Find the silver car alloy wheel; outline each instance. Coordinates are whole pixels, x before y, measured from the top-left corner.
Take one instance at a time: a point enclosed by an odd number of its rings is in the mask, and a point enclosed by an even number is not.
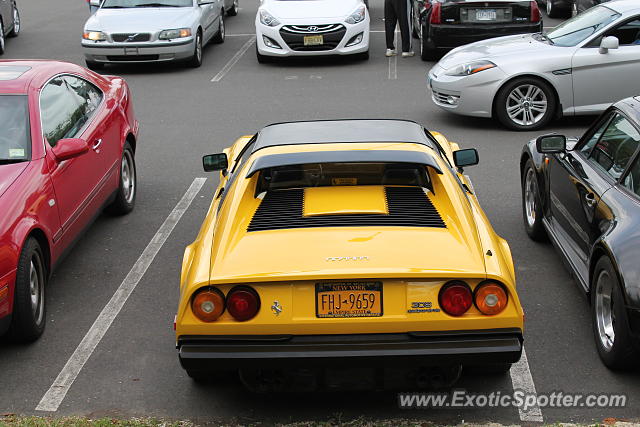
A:
[[[37,250],[32,256],[30,263],[29,280],[29,288],[31,307],[34,320],[37,325],[41,325],[44,315],[44,291],[43,268],[42,260]]]
[[[533,84],[524,84],[514,88],[508,95],[506,103],[506,111],[510,119],[515,123],[521,126],[530,126],[536,124],[542,120],[546,114],[548,105],[547,96],[541,88]]]
[[[20,31],[20,24],[21,26],[20,20],[20,16],[18,11],[17,8],[14,7],[13,12],[14,28],[13,32],[17,35]]]
[[[225,26],[224,17],[223,19],[224,13],[222,13],[220,19],[219,29],[220,35],[220,39],[223,40],[224,40],[225,36],[225,30],[226,32]]]
[[[603,348],[609,352],[612,348],[615,341],[615,333],[614,326],[615,318],[613,308],[614,301],[612,297],[613,291],[612,286],[614,286],[607,270],[602,270],[597,277],[596,286],[595,305],[596,325],[599,339]]]
[[[199,63],[202,59],[202,38],[200,34],[201,33],[197,33],[196,38],[196,56]]]
[[[135,169],[131,152],[129,150],[125,150],[123,157],[121,169],[121,175],[123,194],[126,202],[130,204],[134,198],[136,189],[136,184]]]
[[[536,202],[537,190],[535,173],[533,169],[529,168],[525,180],[525,211],[526,215],[527,223],[529,227],[533,227],[535,225],[536,217]]]

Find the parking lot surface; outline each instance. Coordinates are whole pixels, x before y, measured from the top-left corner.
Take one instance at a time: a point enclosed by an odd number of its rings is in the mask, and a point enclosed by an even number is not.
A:
[[[388,418],[400,416],[450,424],[461,422],[593,422],[606,418],[637,419],[640,391],[639,373],[614,373],[602,366],[593,343],[588,302],[564,268],[551,244],[536,244],[528,239],[522,226],[518,161],[523,144],[537,134],[508,132],[493,121],[453,116],[440,110],[427,98],[425,74],[433,64],[414,58],[385,58],[381,0],[371,0],[372,28],[371,60],[329,59],[295,60],[259,66],[254,53],[254,22],[257,0],[241,0],[240,14],[227,20],[227,42],[205,47],[203,67],[190,70],[179,65],[108,67],[102,72],[124,76],[131,87],[142,132],[136,153],[139,177],[137,207],[127,217],[99,217],[56,271],[48,289],[48,324],[44,336],[34,344],[23,346],[0,342],[0,413],[101,416],[150,416],[204,420],[270,421],[323,420],[337,413],[344,419],[356,417]],[[201,155],[220,151],[241,135],[251,134],[271,122],[334,118],[398,118],[414,120],[442,133],[465,148],[478,148],[481,165],[466,170],[496,231],[510,242],[516,266],[519,293],[526,313],[525,345],[527,358],[505,376],[464,375],[456,387],[472,392],[512,392],[515,387],[534,387],[537,394],[561,391],[568,393],[620,393],[628,395],[625,409],[545,408],[526,413],[514,408],[454,408],[400,410],[396,392],[320,393],[260,395],[245,391],[238,382],[202,385],[192,382],[179,366],[172,324],[178,301],[178,285],[183,249],[196,235],[218,179],[201,171]],[[23,28],[20,37],[10,41],[3,59],[20,58],[61,59],[84,65],[79,39],[89,10],[83,0],[30,0],[20,2]],[[41,411],[36,409],[98,317],[172,211],[194,183],[194,196],[153,258],[125,304],[73,380],[56,411]],[[571,136],[581,135],[592,118],[568,118],[552,124],[550,129]],[[546,18],[545,25],[554,27],[559,21]]]

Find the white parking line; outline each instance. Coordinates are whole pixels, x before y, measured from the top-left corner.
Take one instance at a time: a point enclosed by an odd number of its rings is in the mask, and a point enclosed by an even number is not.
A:
[[[510,374],[514,391],[519,390],[523,391],[528,395],[536,395],[536,402],[537,400],[537,394],[530,370],[525,350],[523,346],[521,357],[519,361],[511,367]],[[543,422],[543,416],[540,408],[537,404],[525,411],[521,408],[519,408],[519,413],[521,421],[526,422]]]
[[[45,411],[56,412],[80,372],[106,333],[136,287],[177,224],[205,183],[206,178],[196,178],[178,203],[151,240],[112,297],[103,309],[85,336],[35,409],[39,411]]]
[[[246,52],[256,41],[255,35],[253,35],[240,49],[234,56],[216,76],[211,79],[211,82],[218,82],[222,80],[225,76],[231,69],[240,59]]]

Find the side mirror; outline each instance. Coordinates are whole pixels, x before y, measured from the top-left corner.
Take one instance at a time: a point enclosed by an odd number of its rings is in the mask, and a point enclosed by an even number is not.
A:
[[[567,140],[566,136],[562,135],[545,135],[537,138],[536,141],[536,147],[538,152],[547,154],[562,153],[566,151],[566,146]]]
[[[224,153],[217,154],[207,155],[203,157],[203,165],[204,171],[208,172],[217,171],[222,171],[228,169],[228,156]]]
[[[57,161],[60,162],[77,157],[88,152],[89,148],[87,141],[79,138],[71,138],[67,139],[62,139],[58,141],[56,145],[51,149]]]
[[[99,7],[101,3],[101,0],[90,0],[89,2],[90,6]]]
[[[476,149],[464,149],[453,152],[454,159],[454,163],[457,168],[464,168],[462,167],[477,165],[479,162],[479,157],[478,153]]]
[[[611,49],[618,49],[619,47],[619,40],[617,37],[613,36],[608,36],[603,38],[600,45],[599,52],[602,54],[606,54]]]

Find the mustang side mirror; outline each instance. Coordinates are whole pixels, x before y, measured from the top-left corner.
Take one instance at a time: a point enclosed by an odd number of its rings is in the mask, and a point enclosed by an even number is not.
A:
[[[537,138],[536,141],[536,147],[538,152],[547,154],[562,153],[566,151],[566,146],[567,140],[566,136],[562,135],[545,135]]]
[[[619,40],[617,37],[613,36],[608,36],[603,38],[600,45],[599,52],[602,54],[606,54],[611,49],[618,49],[619,47]]]
[[[455,166],[459,169],[462,169],[463,167],[477,165],[479,162],[479,156],[477,150],[472,148],[473,149],[464,149],[453,152]]]
[[[228,169],[228,156],[224,153],[217,154],[207,155],[203,157],[203,165],[204,171],[208,172],[217,171],[222,171]]]
[[[52,151],[57,161],[60,162],[77,157],[89,151],[89,146],[86,140],[78,138],[70,138],[68,139],[62,139],[58,141],[54,147],[52,147]]]

